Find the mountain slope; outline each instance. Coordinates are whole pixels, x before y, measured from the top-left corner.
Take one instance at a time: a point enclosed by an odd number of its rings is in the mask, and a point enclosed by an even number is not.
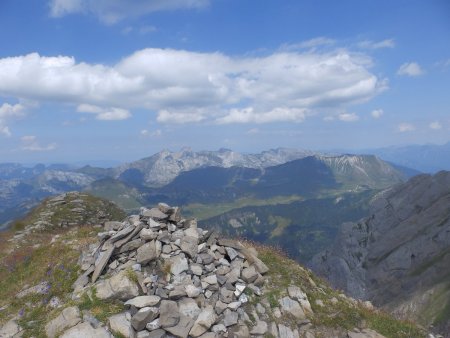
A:
[[[402,184],[378,194],[372,201],[369,216],[356,223],[344,223],[333,247],[315,256],[310,266],[321,275],[327,277],[334,286],[341,288],[358,298],[373,300],[375,304],[382,306],[404,317],[415,318],[426,324],[433,324],[449,331],[450,325],[450,172],[441,172],[433,176],[427,175],[419,175]]]
[[[366,215],[368,202],[375,192],[370,190],[365,192],[343,194],[338,197],[331,197],[271,205],[257,206],[249,206],[232,210],[217,216],[200,221],[200,225],[208,229],[213,229],[227,236],[240,237],[281,248],[292,258],[300,262],[307,262],[314,255],[331,245],[338,231],[340,224],[345,221],[355,221]]]
[[[21,243],[1,247],[0,289],[0,336],[51,337],[184,337],[272,337],[276,338],[297,337],[394,338],[421,338],[426,334],[413,324],[399,321],[373,308],[370,304],[356,301],[330,288],[310,271],[272,249],[222,238],[198,228],[195,221],[181,219],[177,209],[161,204],[158,208],[142,210],[141,214],[128,217],[124,221],[105,224],[105,229],[90,226],[54,227],[38,230],[23,237]],[[0,238],[10,243],[12,233]]]

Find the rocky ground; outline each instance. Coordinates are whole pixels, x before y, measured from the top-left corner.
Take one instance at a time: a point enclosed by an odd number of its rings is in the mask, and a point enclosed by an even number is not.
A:
[[[221,238],[215,233],[202,230],[193,219],[182,219],[179,208],[159,204],[157,208],[142,209],[139,215],[129,216],[123,221],[103,221],[102,227],[80,226],[33,232],[32,244],[41,241],[42,245],[28,260],[17,262],[11,274],[0,275],[0,321],[4,324],[0,330],[0,337],[253,337],[340,337],[363,338],[402,337],[424,337],[425,333],[410,323],[397,321],[376,309],[369,303],[361,303],[330,288],[310,271],[272,249],[240,241]],[[24,276],[25,283],[18,278],[12,279],[16,275]],[[14,251],[2,263],[9,263]]]

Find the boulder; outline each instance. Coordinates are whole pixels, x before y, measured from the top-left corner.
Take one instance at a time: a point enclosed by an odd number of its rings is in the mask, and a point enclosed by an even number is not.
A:
[[[137,308],[151,307],[157,305],[160,301],[161,298],[159,296],[151,295],[149,296],[140,296],[130,299],[123,304],[126,306],[133,306]]]
[[[159,320],[161,327],[165,329],[166,328],[171,327],[177,325],[180,320],[180,316],[177,303],[174,301],[167,300],[163,300],[162,302],[161,300],[160,311],[160,320]]]
[[[140,331],[144,329],[148,323],[152,321],[157,317],[159,313],[159,309],[155,307],[145,307],[140,309],[139,310],[139,311],[132,316],[131,320],[131,324],[136,331]]]
[[[127,275],[126,271],[122,271],[108,279],[97,283],[96,288],[97,291],[96,296],[100,299],[118,299],[124,301],[135,297],[139,295],[139,291],[138,287],[134,281],[131,281]]]
[[[165,328],[165,330],[173,335],[173,336],[181,338],[187,338],[189,333],[191,329],[194,324],[194,319],[188,316],[182,315],[180,315],[180,319],[177,325],[170,327]]]
[[[132,337],[133,332],[130,321],[127,318],[126,314],[124,313],[119,313],[108,318],[109,327],[112,333],[118,333],[125,337]]]
[[[78,338],[82,337],[97,338],[114,338],[107,330],[102,327],[97,328],[93,328],[90,324],[86,322],[82,322],[62,334],[59,338]]]
[[[170,261],[170,269],[172,274],[174,275],[178,275],[184,271],[188,270],[189,268],[188,262],[186,258],[180,255],[178,255],[176,256],[171,258]]]
[[[46,335],[50,338],[56,337],[65,330],[72,327],[76,325],[81,321],[81,317],[80,312],[78,308],[74,306],[64,309],[58,316],[46,324],[45,329]]]
[[[280,298],[279,302],[282,312],[287,313],[295,317],[296,319],[301,320],[306,319],[305,313],[304,312],[300,305],[297,301],[295,301],[288,297],[285,297],[281,299]]]
[[[217,319],[217,316],[212,306],[207,306],[202,310],[189,333],[190,335],[194,337],[198,337],[204,333],[214,324]]]
[[[251,329],[250,334],[255,335],[265,335],[268,330],[268,325],[266,322],[259,320],[255,323],[257,324]]]
[[[21,328],[16,322],[15,320],[10,320],[4,324],[0,329],[0,337],[20,337],[22,329]]]
[[[160,251],[158,254],[157,246],[155,240],[152,241],[147,243],[143,245],[137,249],[137,263],[142,264],[146,264],[151,261],[159,257]]]

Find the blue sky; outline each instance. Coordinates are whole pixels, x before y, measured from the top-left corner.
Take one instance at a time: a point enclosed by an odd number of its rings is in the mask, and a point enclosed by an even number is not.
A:
[[[188,145],[196,150],[226,148],[247,152],[254,152],[277,147],[320,149],[357,149],[412,144],[450,142],[450,4],[447,0],[397,1],[251,0],[2,0],[0,4],[0,148],[1,162],[73,162],[87,160],[111,160],[128,161],[144,157],[163,149],[177,150]]]

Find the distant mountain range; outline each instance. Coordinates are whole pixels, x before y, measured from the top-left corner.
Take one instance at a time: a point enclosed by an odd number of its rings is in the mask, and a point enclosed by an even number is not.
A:
[[[126,181],[128,177],[135,177],[141,172],[140,183],[149,186],[162,186],[169,183],[179,175],[180,173],[203,167],[216,167],[227,168],[234,167],[255,168],[259,169],[273,166],[309,156],[314,155],[313,151],[281,148],[269,150],[258,154],[243,154],[227,149],[221,149],[217,151],[203,151],[195,152],[187,148],[177,152],[172,152],[164,150],[152,156],[133,162],[119,166],[113,170],[113,177]]]
[[[310,151],[278,148],[257,154],[242,154],[228,150],[194,152],[188,149],[177,152],[162,151],[150,157],[113,168],[103,168],[87,166],[80,168],[62,164],[46,166],[42,165],[28,167],[12,163],[0,164],[0,223],[5,223],[18,217],[44,197],[74,190],[78,191],[85,190],[112,200],[129,211],[162,200],[181,205],[196,203],[210,204],[228,202],[245,198],[263,200],[277,197],[294,195],[309,198],[332,192],[357,191],[368,189],[378,189],[400,182],[410,176],[411,172],[403,168],[397,168],[372,156],[355,156],[351,155],[329,156],[314,153]]]

